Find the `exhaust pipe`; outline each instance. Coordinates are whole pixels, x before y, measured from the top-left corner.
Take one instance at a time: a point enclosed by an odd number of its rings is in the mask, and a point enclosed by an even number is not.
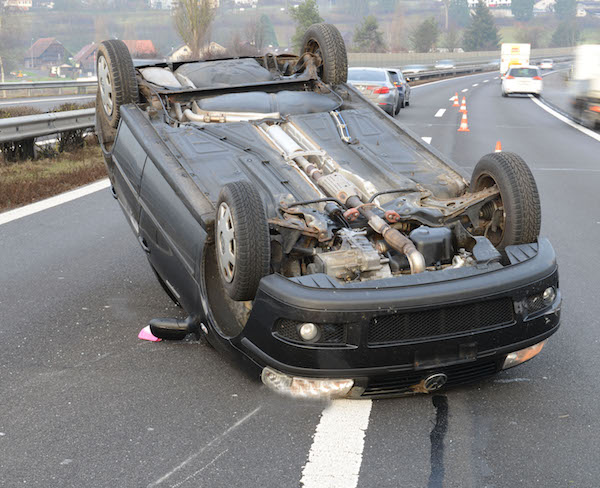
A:
[[[425,260],[423,256],[416,248],[411,240],[385,222],[382,218],[375,214],[370,207],[364,204],[356,194],[345,197],[347,198],[341,202],[352,208],[358,208],[359,212],[367,219],[370,227],[381,235],[390,247],[407,256],[412,274],[424,272],[426,268]],[[261,124],[261,127],[289,158],[293,159],[296,163],[310,177],[331,197],[340,198],[343,192],[334,195],[323,182],[319,183],[321,177],[326,178],[320,170],[303,156],[304,149],[278,125]],[[342,175],[338,173],[340,179],[345,179]],[[353,185],[346,180],[349,186]]]

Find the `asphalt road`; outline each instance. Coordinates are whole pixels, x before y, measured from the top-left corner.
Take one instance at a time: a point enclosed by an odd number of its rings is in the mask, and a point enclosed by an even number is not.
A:
[[[72,103],[85,104],[94,100],[96,95],[60,95],[58,96],[46,96],[21,98],[7,99],[0,99],[0,109],[4,109],[10,107],[20,107],[24,106],[33,107],[44,112],[50,112],[54,110],[59,106],[66,103]]]
[[[118,206],[105,190],[0,226],[0,486],[87,487],[298,487],[325,404],[292,402],[275,396],[203,342],[153,343],[138,341],[137,334],[150,318],[177,313],[157,284]],[[599,330],[600,302],[595,291],[600,268],[597,249],[600,234],[598,202],[600,142],[553,117],[528,97],[501,98],[499,81],[490,73],[445,81],[416,88],[409,106],[397,118],[468,171],[501,140],[504,150],[518,152],[531,166],[540,188],[543,213],[542,235],[551,238],[559,259],[564,300],[562,327],[536,359],[487,381],[440,395],[354,403],[371,407],[363,445],[356,451],[343,444],[353,428],[351,415],[339,417],[341,428],[332,433],[331,452],[348,455],[347,473],[358,473],[358,487],[501,488],[513,486],[542,487],[596,487],[600,478],[600,437]],[[449,99],[455,93],[466,96],[470,133],[457,133],[460,116]],[[321,486],[346,486],[339,481],[346,473],[323,473]]]

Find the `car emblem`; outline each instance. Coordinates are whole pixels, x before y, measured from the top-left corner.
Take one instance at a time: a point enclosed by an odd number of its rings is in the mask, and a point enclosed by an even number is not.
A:
[[[434,374],[426,378],[423,383],[423,386],[426,391],[435,391],[439,389],[445,385],[448,379],[446,374],[442,373],[437,373],[439,374]]]

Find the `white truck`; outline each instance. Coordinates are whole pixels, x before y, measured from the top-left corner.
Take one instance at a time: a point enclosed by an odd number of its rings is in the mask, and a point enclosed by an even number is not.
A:
[[[600,127],[600,45],[581,45],[576,47],[575,53],[575,57],[570,84],[569,84],[576,116],[582,124],[593,129]]]
[[[502,78],[511,66],[516,65],[529,65],[531,46],[530,44],[504,43],[501,46],[501,53],[500,72]]]

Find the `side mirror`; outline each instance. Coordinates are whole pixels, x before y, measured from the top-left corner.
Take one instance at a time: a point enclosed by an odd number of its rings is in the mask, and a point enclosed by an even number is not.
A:
[[[407,83],[411,81],[410,77],[405,77],[405,79]]]

